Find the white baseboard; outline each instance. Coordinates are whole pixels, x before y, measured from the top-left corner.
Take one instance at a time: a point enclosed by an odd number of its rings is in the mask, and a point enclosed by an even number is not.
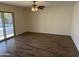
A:
[[[61,35],[70,36],[70,34],[66,34],[58,33],[46,32],[34,31],[26,31],[29,32],[34,32],[41,33],[50,34]]]
[[[75,45],[77,48],[79,52],[79,40],[78,42],[79,38],[72,34],[71,35],[72,39],[75,44]]]

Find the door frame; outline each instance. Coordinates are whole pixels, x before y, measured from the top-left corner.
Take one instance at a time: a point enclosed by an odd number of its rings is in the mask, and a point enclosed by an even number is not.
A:
[[[13,37],[15,37],[16,36],[16,30],[15,30],[15,20],[14,20],[14,12],[8,12],[8,11],[0,11],[1,13],[11,13],[12,14],[12,17],[13,18],[12,21],[13,21],[13,31],[14,31],[14,36],[8,38],[5,38],[5,34],[4,34],[4,40],[2,40],[0,42],[5,41]],[[3,27],[4,27],[4,21],[2,20],[3,23]],[[5,27],[4,30],[3,30],[4,32],[7,33],[5,32]],[[2,16],[3,17],[4,15]],[[3,18],[2,19],[3,19]]]

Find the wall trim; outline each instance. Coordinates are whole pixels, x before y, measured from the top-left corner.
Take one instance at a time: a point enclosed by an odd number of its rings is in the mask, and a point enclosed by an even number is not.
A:
[[[60,35],[67,36],[72,36],[68,34],[67,34],[55,33],[44,32],[34,31],[26,31],[29,32],[33,32],[37,33],[48,34]]]
[[[79,43],[77,43],[77,39],[78,40],[75,36],[76,35],[71,34],[71,37],[78,51],[79,51],[79,45],[78,47]]]

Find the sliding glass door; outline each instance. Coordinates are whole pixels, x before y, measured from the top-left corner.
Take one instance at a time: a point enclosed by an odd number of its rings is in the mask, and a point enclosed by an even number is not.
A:
[[[0,12],[0,41],[4,39],[4,35],[3,26],[2,14]]]
[[[14,28],[13,15],[12,13],[2,12],[0,14],[0,41],[6,39],[6,38],[10,38],[10,37],[14,36]]]
[[[13,20],[12,13],[4,13],[5,25],[6,38],[8,38],[14,36],[14,31],[13,24]]]

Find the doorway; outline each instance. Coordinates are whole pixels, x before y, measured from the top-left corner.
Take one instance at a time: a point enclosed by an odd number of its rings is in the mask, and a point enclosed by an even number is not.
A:
[[[14,24],[13,17],[13,13],[7,12],[0,12],[0,41],[4,40],[11,37],[15,36],[14,31]]]

